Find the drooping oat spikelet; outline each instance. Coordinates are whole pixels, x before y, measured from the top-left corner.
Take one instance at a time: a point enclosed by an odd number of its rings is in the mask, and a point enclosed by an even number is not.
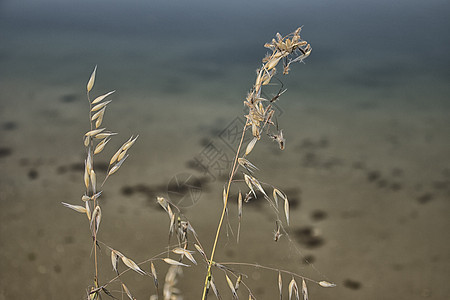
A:
[[[213,277],[211,277],[210,284],[213,291],[215,295],[218,300],[221,300],[221,297],[215,284],[214,281]]]
[[[112,100],[108,100],[108,101],[103,102],[96,105],[91,109],[91,112],[94,112],[99,110],[103,108],[107,105],[112,102]]]
[[[123,263],[128,267],[133,270],[139,274],[144,275],[147,273],[141,269],[134,261],[124,256],[121,257]]]
[[[85,133],[85,136],[89,137],[94,136],[100,133],[106,129],[107,128],[103,128],[99,129],[96,129],[89,131]]]
[[[118,260],[119,256],[117,252],[115,250],[111,250],[111,261],[113,268],[113,269],[118,275]]]
[[[197,263],[192,254],[193,252],[194,251],[190,251],[179,247],[172,250],[172,252],[173,252],[180,255],[185,256],[193,263],[196,265],[197,265]]]
[[[189,267],[191,266],[174,260],[169,258],[164,258],[163,261],[170,265],[176,266],[180,266]]]
[[[86,214],[87,216],[89,221],[91,221],[91,212],[90,205],[88,201],[85,202]]]
[[[308,300],[308,292],[305,280],[303,278],[302,281],[302,290],[303,300]]]
[[[95,79],[97,67],[96,65],[91,75],[89,81],[88,79],[87,88],[87,92],[90,92],[91,91],[93,87],[95,82]]]
[[[320,286],[325,287],[335,287],[336,285],[336,284],[328,282],[329,281],[320,281],[319,284]]]
[[[76,205],[72,205],[64,202],[61,202],[64,206],[74,210],[81,213],[86,213],[86,208],[81,206]]]
[[[127,155],[124,157],[112,167],[109,171],[107,176],[109,176],[113,174],[120,168],[123,163],[127,158],[130,155]]]
[[[134,300],[134,299],[129,290],[124,283],[122,283],[122,287],[125,292],[126,293],[130,300]]]
[[[289,300],[293,299],[292,298],[292,296],[293,294],[296,298],[297,299],[299,298],[298,291],[297,283],[296,282],[294,278],[293,277],[289,285]]]
[[[158,288],[158,279],[155,266],[154,265],[152,261],[151,263],[151,273],[154,280],[154,283],[157,290]]]
[[[289,202],[287,198],[287,197],[285,198],[284,209],[285,215],[287,224],[289,225]]]
[[[256,137],[252,139],[249,143],[246,148],[245,155],[243,156],[247,156],[253,149],[255,145],[258,140]]]
[[[114,93],[116,91],[114,90],[112,91],[111,91],[96,98],[90,103],[94,104],[98,104],[96,103],[100,102],[108,96]]]
[[[95,148],[93,153],[95,154],[93,155],[98,154],[101,152],[102,152],[106,145],[111,139],[110,138],[106,138],[102,140]]]
[[[280,300],[282,300],[282,278],[280,270],[278,273],[278,286],[280,298]]]
[[[225,274],[227,283],[232,293],[234,299],[238,299],[238,297],[236,291],[234,287],[234,285],[230,278],[229,278],[227,274]]]
[[[100,206],[97,205],[94,210],[91,217],[91,225],[90,225],[93,232],[95,231],[95,235],[97,234],[100,222],[101,222],[101,215],[102,217]]]

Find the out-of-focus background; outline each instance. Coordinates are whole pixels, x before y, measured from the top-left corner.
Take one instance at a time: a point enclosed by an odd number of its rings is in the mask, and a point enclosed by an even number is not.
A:
[[[61,201],[80,205],[84,188],[82,178],[85,155],[82,136],[89,128],[85,85],[95,65],[99,66],[93,96],[117,89],[105,114],[105,126],[117,134],[97,161],[100,179],[102,166],[122,143],[134,134],[140,136],[123,167],[104,185],[99,239],[138,262],[163,252],[167,245],[168,217],[155,203],[155,195],[164,195],[180,205],[198,233],[205,248],[210,250],[221,207],[221,194],[235,143],[233,132],[241,126],[244,98],[254,82],[255,72],[267,50],[262,47],[277,33],[288,34],[303,25],[302,37],[312,44],[313,52],[304,64],[293,65],[290,76],[277,76],[287,90],[278,103],[277,120],[287,140],[284,152],[265,138],[248,158],[261,169],[254,176],[287,192],[291,205],[290,244],[284,235],[278,243],[274,243],[275,215],[261,198],[244,205],[240,243],[223,229],[217,261],[251,262],[292,271],[312,279],[334,281],[338,286],[326,289],[309,282],[310,299],[446,299],[450,293],[447,282],[450,274],[450,242],[448,236],[450,205],[450,69],[449,2],[441,0],[421,1],[323,1],[117,1],[3,0],[0,5],[0,299],[85,299],[85,290],[93,281],[90,229],[86,217],[61,206]],[[258,299],[278,298],[277,273],[257,269],[235,267],[248,276],[246,282]],[[203,285],[204,265],[186,269],[178,284],[186,299],[199,299]],[[128,273],[124,280],[136,299],[145,299],[155,292],[151,278]],[[113,277],[107,247],[101,247],[101,283]],[[222,271],[216,271],[216,281],[224,299],[231,297]],[[236,235],[236,204],[230,204],[230,225]],[[167,266],[162,262],[155,263],[162,283]],[[279,90],[279,84],[266,89],[268,98]],[[285,298],[291,277],[283,276]],[[119,285],[114,285],[110,290],[121,298]],[[241,288],[240,297],[248,297],[246,290]],[[237,184],[234,191],[246,188]]]

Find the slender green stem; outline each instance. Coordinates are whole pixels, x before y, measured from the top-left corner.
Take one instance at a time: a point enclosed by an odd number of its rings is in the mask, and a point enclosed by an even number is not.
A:
[[[224,201],[224,205],[219,223],[216,232],[215,238],[208,265],[207,273],[205,277],[205,281],[203,291],[202,300],[206,300],[206,296],[208,284],[211,279],[211,269],[213,262],[216,249],[221,229],[226,211],[229,195],[231,184],[234,176],[237,170],[237,163],[239,156],[240,151],[243,143],[245,133],[248,126],[248,120],[243,129],[241,137],[236,153],[228,182]]]

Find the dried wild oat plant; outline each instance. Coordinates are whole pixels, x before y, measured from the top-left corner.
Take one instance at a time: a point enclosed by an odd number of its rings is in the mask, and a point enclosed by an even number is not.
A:
[[[123,298],[135,299],[132,292],[122,279],[125,273],[133,271],[140,275],[152,278],[155,293],[149,297],[154,300],[161,296],[165,300],[182,299],[182,291],[176,287],[183,268],[202,266],[206,269],[206,273],[201,300],[205,300],[211,289],[218,300],[222,298],[214,281],[221,277],[227,285],[233,299],[238,299],[240,294],[246,294],[250,300],[256,298],[247,282],[247,276],[234,268],[258,268],[274,272],[277,276],[277,284],[281,300],[283,295],[283,276],[291,278],[288,285],[289,299],[308,299],[307,281],[323,287],[331,287],[335,285],[327,281],[316,281],[290,271],[263,265],[239,262],[219,262],[214,259],[224,219],[228,216],[228,206],[232,185],[239,184],[244,192],[239,189],[237,202],[238,206],[238,226],[236,238],[239,243],[243,208],[246,203],[259,197],[264,198],[275,213],[276,218],[274,236],[275,243],[284,236],[293,244],[285,228],[290,223],[289,204],[288,196],[278,188],[260,180],[255,176],[259,169],[248,157],[263,135],[276,142],[281,150],[285,149],[286,143],[283,133],[274,117],[273,105],[286,90],[281,89],[273,98],[265,98],[262,89],[270,84],[277,71],[277,67],[282,66],[283,74],[288,74],[293,63],[302,62],[311,54],[311,46],[300,37],[301,27],[284,37],[277,33],[275,38],[264,46],[271,51],[262,61],[262,65],[257,71],[255,83],[245,99],[244,104],[248,110],[245,116],[246,120],[227,183],[223,190],[223,207],[210,255],[205,250],[194,228],[178,207],[163,197],[157,197],[157,201],[167,214],[169,219],[168,246],[166,250],[144,261],[138,263],[98,239],[99,227],[102,219],[101,202],[102,189],[107,179],[118,171],[129,155],[128,151],[139,137],[131,137],[121,145],[109,161],[109,167],[100,186],[97,177],[94,160],[100,154],[116,133],[101,127],[105,111],[112,100],[105,100],[116,91],[108,92],[91,100],[90,94],[95,82],[97,67],[93,71],[87,84],[87,98],[89,102],[89,117],[90,129],[84,134],[84,143],[86,151],[84,178],[85,192],[81,199],[84,206],[63,203],[63,205],[87,216],[93,240],[94,272],[93,285],[87,288],[87,300],[102,299],[102,294],[114,299]],[[102,246],[110,252],[112,269],[115,274],[111,279],[99,281],[98,250]],[[162,286],[158,280],[157,263],[165,264],[169,267]],[[251,141],[247,145],[243,144],[245,134],[252,135]],[[242,172],[243,180],[234,180],[238,171]],[[112,289],[112,284],[121,289]],[[301,283],[301,288],[297,284],[297,280]],[[193,256],[200,254],[200,259]],[[219,275],[212,276],[217,271]]]

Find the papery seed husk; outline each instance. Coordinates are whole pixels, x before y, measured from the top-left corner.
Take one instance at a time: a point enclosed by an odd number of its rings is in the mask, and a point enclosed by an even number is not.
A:
[[[85,202],[91,200],[91,198],[89,196],[85,195],[83,195],[81,199],[83,199],[81,200]]]
[[[90,137],[88,136],[87,135],[84,139],[84,143],[85,147],[88,147],[90,142]]]
[[[95,81],[96,72],[97,68],[97,64],[91,74],[90,78],[87,84],[87,90],[89,93],[92,89],[94,85]]]
[[[120,161],[127,153],[127,150],[123,150],[119,155],[117,159]]]
[[[239,192],[238,199],[238,217],[241,218],[242,216],[242,194],[243,193]]]
[[[272,58],[266,63],[265,67],[268,71],[269,70],[273,69],[277,65],[281,58],[281,56],[277,58],[274,57]]]
[[[246,156],[252,151],[255,145],[258,140],[256,137],[251,140],[253,141],[250,141],[246,148],[245,155]]]
[[[86,214],[87,216],[89,221],[91,221],[91,214],[90,205],[88,201],[85,202]]]
[[[168,264],[176,266],[179,266],[190,267],[190,265],[187,265],[183,263],[179,262],[169,258],[165,258],[162,260]]]
[[[242,278],[242,275],[240,274],[237,279],[234,287],[236,292],[238,291]]]
[[[303,300],[308,300],[308,292],[305,280],[303,278],[302,281],[302,290]]]
[[[157,201],[164,210],[168,213],[168,208],[167,210],[168,204],[167,200],[163,197],[157,196]]]
[[[90,179],[92,184],[93,192],[96,193],[96,175],[94,171],[95,170],[91,170],[90,175]]]
[[[72,205],[64,202],[61,202],[64,206],[74,210],[81,213],[86,213],[86,211],[85,207],[80,206],[76,205]]]
[[[138,134],[134,139],[131,140],[126,142],[123,147],[123,150],[128,150],[135,142],[139,136]],[[130,140],[132,138],[131,136]]]
[[[123,263],[128,267],[138,273],[142,275],[143,275],[147,274],[132,260],[124,256],[122,257],[121,258]]]
[[[91,112],[94,112],[99,110],[103,108],[107,105],[112,102],[112,100],[108,100],[108,101],[103,102],[96,105],[91,109]]]
[[[280,297],[281,300],[282,298],[282,278],[280,270],[278,273],[278,285]]]
[[[205,253],[201,247],[199,245],[195,244],[194,245],[196,249],[205,259],[206,261],[207,259],[207,257]]]
[[[94,114],[91,118],[91,121],[93,121],[99,117],[100,117],[100,115],[104,114],[106,108],[104,108]]]
[[[226,280],[229,287],[233,295],[233,298],[237,298],[237,295],[233,284],[231,280],[228,276],[229,275],[224,274],[226,275]]]
[[[100,133],[96,135],[95,136],[94,138],[98,139],[102,139],[112,136],[112,135],[116,135],[118,133],[110,132],[104,132]]]
[[[336,284],[325,281],[320,281],[319,284],[320,286],[325,287],[335,287],[336,285]]]
[[[111,159],[109,164],[111,165],[115,162],[116,162],[118,157],[122,150],[123,146],[122,147],[121,146],[113,156]]]
[[[197,265],[197,263],[192,254],[192,252],[182,248],[176,248],[171,251],[174,252],[174,253],[186,256],[190,261],[196,265]]]
[[[291,300],[292,296],[293,293],[297,286],[296,282],[294,278],[293,277],[289,284],[289,299]]]
[[[287,224],[289,225],[289,203],[287,198],[285,199],[284,210]]]
[[[84,178],[84,182],[87,190],[89,187],[89,175],[87,165],[85,160],[85,167]]]
[[[96,154],[100,153],[104,149],[106,145],[111,139],[110,138],[106,138],[104,139],[96,146],[94,150],[94,154]]]
[[[111,250],[111,261],[113,268],[113,269],[116,273],[118,272],[117,268],[118,264],[118,257],[119,257],[115,250]]]
[[[154,265],[152,261],[151,264],[151,271],[154,281],[154,285],[155,283],[156,288],[158,288],[158,280],[156,270]]]
[[[101,101],[107,97],[108,96],[114,93],[116,91],[114,90],[100,96],[99,96],[92,101],[92,102],[90,103],[95,104]]]
[[[130,299],[133,300],[133,297],[128,289],[124,283],[122,283],[122,286],[125,292]]]
[[[128,156],[127,154],[125,157],[112,167],[108,173],[108,177],[109,176],[115,173],[120,167],[126,159]]]
[[[89,136],[88,137],[96,135],[101,132],[105,130],[107,128],[102,128],[100,129],[96,129],[89,131],[85,133],[85,136]]]

